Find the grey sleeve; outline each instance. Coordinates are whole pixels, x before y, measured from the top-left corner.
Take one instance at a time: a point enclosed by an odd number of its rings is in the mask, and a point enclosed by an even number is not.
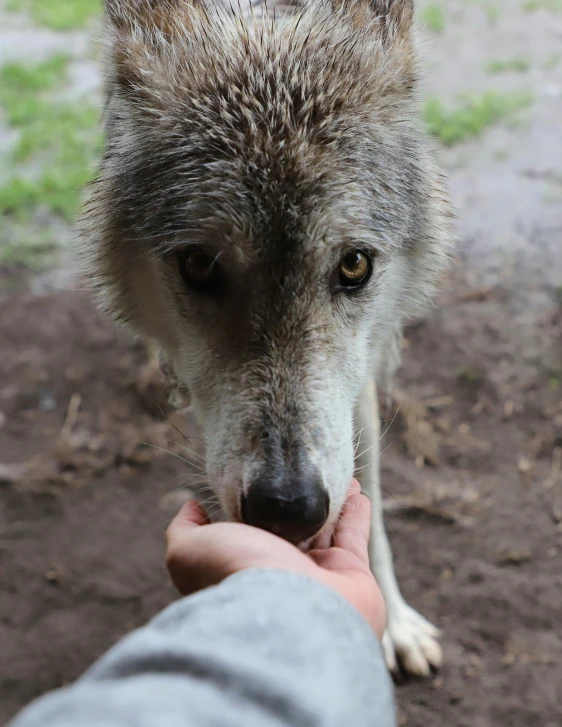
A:
[[[396,726],[392,686],[378,641],[358,612],[335,592],[301,575],[276,570],[248,570],[227,579],[220,585],[174,603],[143,628],[124,638],[72,686],[40,698],[17,717],[9,727],[281,727],[392,727]]]

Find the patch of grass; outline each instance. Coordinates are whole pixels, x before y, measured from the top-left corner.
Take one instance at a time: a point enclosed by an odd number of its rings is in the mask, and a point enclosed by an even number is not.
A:
[[[71,164],[59,162],[51,166],[37,178],[31,180],[21,176],[14,176],[6,183],[0,187],[0,215],[5,215],[19,222],[28,222],[35,211],[45,210],[70,222],[74,220],[79,209],[81,191],[85,184],[90,180],[92,175],[91,161],[84,152],[79,156],[74,157]]]
[[[7,64],[0,69],[0,101],[7,116],[9,124],[20,131],[20,141],[15,150],[15,161],[21,161],[59,139],[66,150],[67,155],[79,152],[82,145],[82,138],[76,139],[76,134],[84,130],[88,131],[97,124],[98,114],[93,108],[79,104],[59,103],[45,93],[62,87],[68,76],[68,64],[70,59],[66,56],[55,56],[42,63],[32,66],[16,63]]]
[[[36,24],[56,30],[68,30],[86,27],[90,21],[102,12],[102,0],[8,0],[7,9],[13,11],[24,11],[28,13]]]
[[[495,24],[499,17],[499,8],[491,2],[485,2],[483,5],[484,12],[485,12],[487,17],[490,24]]]
[[[19,63],[8,63],[0,68],[0,87],[2,94],[7,92],[27,94],[31,92],[38,92],[51,89],[66,80],[69,60],[69,56],[62,54],[56,54],[45,61],[34,66],[30,66]]]
[[[521,9],[525,12],[534,12],[540,10],[546,10],[551,12],[560,13],[562,12],[562,0],[526,0],[521,4]]]
[[[527,58],[519,56],[513,56],[515,57],[504,59],[495,59],[490,61],[485,64],[485,70],[491,74],[496,74],[506,72],[523,72],[528,71],[530,67],[530,63]]]
[[[439,5],[431,4],[424,8],[421,14],[421,18],[424,24],[434,33],[442,33],[445,27],[445,18],[443,9]]]
[[[509,151],[506,149],[499,149],[494,152],[494,159],[498,161],[503,161],[509,158]]]
[[[79,208],[81,190],[92,176],[93,166],[101,145],[101,136],[98,130],[98,112],[92,107],[83,103],[60,102],[55,94],[63,89],[67,76],[69,58],[64,56],[55,56],[42,63],[29,65],[13,63],[0,68],[0,103],[11,126],[19,131],[18,140],[9,152],[8,161],[15,170],[12,176],[0,186],[0,215],[3,219],[4,226],[15,229],[32,222],[42,211],[70,222],[74,219]],[[29,252],[28,240],[19,233],[17,244],[4,234],[0,240],[0,259],[16,259],[20,248],[24,258]],[[30,248],[35,250],[38,244],[35,240]]]
[[[13,159],[17,162],[25,161],[51,147],[51,152],[55,144],[59,149],[59,160],[68,164],[74,159],[83,157],[84,145],[88,146],[91,134],[90,130],[96,126],[98,119],[98,112],[90,107],[82,107],[69,104],[56,105],[38,102],[36,106],[38,114],[21,127],[21,136],[13,151]]]
[[[495,123],[508,118],[518,110],[528,106],[533,99],[528,93],[502,93],[494,91],[487,91],[479,96],[467,96],[461,97],[459,105],[454,108],[448,108],[438,99],[431,99],[427,101],[424,112],[425,120],[429,132],[440,140],[444,145],[451,146],[466,139],[480,136],[484,129]]]

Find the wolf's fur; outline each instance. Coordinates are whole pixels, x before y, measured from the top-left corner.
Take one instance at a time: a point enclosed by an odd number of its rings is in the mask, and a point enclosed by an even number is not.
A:
[[[106,0],[107,148],[85,217],[85,251],[106,307],[141,337],[157,342],[192,397],[207,443],[207,469],[226,517],[240,519],[239,497],[253,474],[268,465],[273,439],[287,459],[300,450],[320,469],[331,503],[328,527],[337,519],[353,469],[353,423],[377,430],[376,397],[369,377],[381,381],[395,367],[398,338],[404,322],[419,311],[434,288],[446,260],[451,233],[440,173],[435,169],[416,119],[415,92],[418,73],[412,27],[412,0],[314,0],[277,20],[274,12],[245,12],[202,0]],[[390,605],[389,633],[385,645],[390,663],[396,646],[411,671],[424,672],[440,658],[431,628],[400,599],[388,553],[376,569]],[[211,251],[228,276],[228,300],[211,301],[185,288],[174,261],[175,252],[191,247]],[[358,247],[372,252],[375,269],[370,284],[353,296],[331,294],[329,279],[346,249]],[[368,433],[375,450],[361,482],[378,497],[378,438]],[[388,550],[379,512],[372,545]]]

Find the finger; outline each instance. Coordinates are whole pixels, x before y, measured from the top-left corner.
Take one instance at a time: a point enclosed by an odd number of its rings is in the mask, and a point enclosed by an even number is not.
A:
[[[355,555],[367,566],[369,562],[368,548],[371,520],[371,504],[368,498],[360,494],[351,494],[344,505],[341,517],[336,527],[334,538],[335,545]]]
[[[181,521],[184,526],[194,525],[198,526],[210,524],[209,518],[203,506],[197,500],[189,500],[180,510],[177,517]]]
[[[322,532],[317,536],[313,540],[311,544],[311,550],[317,549],[318,550],[326,550],[332,547],[333,541],[333,529],[331,528],[327,530]]]
[[[355,478],[351,480],[351,483],[347,494],[346,499],[353,495],[357,494],[361,494],[362,489],[360,484],[357,479],[356,480]]]
[[[167,548],[166,555],[166,565],[173,583],[182,595],[188,595],[208,585],[201,577],[200,569],[196,568],[200,554],[197,544],[200,539],[198,535],[203,526],[209,523],[206,512],[198,502],[192,500],[185,503],[170,524],[166,533]]]
[[[190,500],[183,505],[178,513],[172,521],[167,529],[166,536],[168,544],[181,532],[185,532],[186,530],[210,524],[207,514],[201,505],[196,500]]]

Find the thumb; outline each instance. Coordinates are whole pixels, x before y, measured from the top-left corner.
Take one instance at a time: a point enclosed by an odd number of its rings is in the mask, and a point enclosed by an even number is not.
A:
[[[340,519],[336,527],[334,535],[334,545],[353,554],[365,565],[369,565],[368,545],[369,541],[371,520],[371,504],[368,498],[356,492],[352,491],[345,502]]]
[[[196,500],[190,500],[183,505],[178,513],[174,518],[167,529],[166,536],[168,547],[172,541],[186,531],[205,525],[211,524],[207,514],[201,505]]]

